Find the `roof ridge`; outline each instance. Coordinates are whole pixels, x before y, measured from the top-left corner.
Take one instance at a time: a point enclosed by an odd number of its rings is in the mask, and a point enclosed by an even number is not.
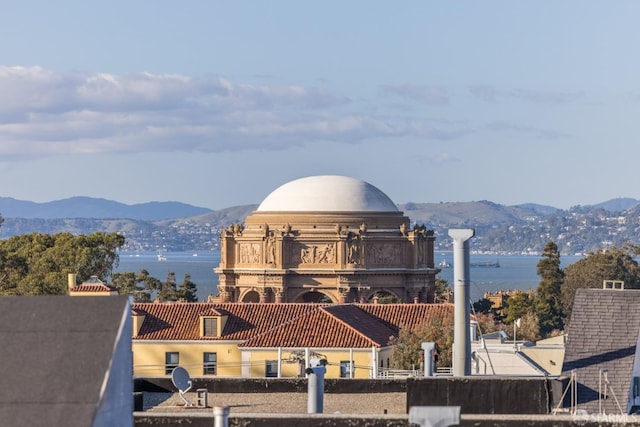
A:
[[[334,307],[326,307],[321,309],[323,311],[338,321],[346,325],[350,329],[361,336],[375,344],[382,346],[382,344],[377,342],[374,338],[366,334],[341,318],[335,315],[326,309],[330,309]],[[341,304],[340,307],[350,306],[356,309],[374,322],[387,329],[394,333],[396,333],[379,319],[363,310],[355,304]],[[385,346],[387,343],[384,343]]]
[[[295,327],[295,324],[305,320],[304,318],[307,317],[319,316],[324,317],[329,321],[338,322],[342,327],[346,326],[345,330],[359,339],[363,339],[368,343],[365,347],[376,346],[381,346],[376,340],[360,332],[349,324],[338,317],[332,315],[323,309],[323,307],[317,307],[317,309],[308,311],[304,313],[261,333],[248,338],[245,342],[241,344],[241,347],[252,347],[252,341],[257,341],[270,335],[275,333],[279,330],[285,330],[291,326]],[[256,347],[262,347],[259,343]],[[282,347],[288,347],[287,345]]]

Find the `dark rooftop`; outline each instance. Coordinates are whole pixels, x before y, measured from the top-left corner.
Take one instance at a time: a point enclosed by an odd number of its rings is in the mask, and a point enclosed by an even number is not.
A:
[[[65,296],[16,296],[12,297],[0,297],[0,374],[0,418],[2,425],[41,426],[91,426],[96,413],[119,331],[128,302],[125,296],[72,298]]]
[[[568,376],[574,369],[577,375],[579,408],[584,409],[591,413],[597,413],[599,409],[598,392],[601,372],[606,369],[609,382],[608,399],[602,402],[607,413],[619,413],[616,397],[623,411],[627,411],[627,406],[637,342],[640,330],[640,290],[584,289],[578,289],[575,297],[566,346],[563,373]]]

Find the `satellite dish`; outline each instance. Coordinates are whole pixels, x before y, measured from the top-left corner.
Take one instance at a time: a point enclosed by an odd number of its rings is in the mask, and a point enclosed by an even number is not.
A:
[[[184,396],[185,393],[190,390],[192,386],[192,382],[188,373],[183,367],[177,366],[172,371],[171,377],[174,385],[178,390],[180,396],[185,403],[185,406],[193,406]]]

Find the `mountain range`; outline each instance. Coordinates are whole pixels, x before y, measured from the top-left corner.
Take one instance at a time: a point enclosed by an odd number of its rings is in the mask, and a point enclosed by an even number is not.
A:
[[[480,252],[495,253],[540,253],[549,240],[555,241],[562,252],[572,254],[590,251],[613,244],[620,245],[626,242],[640,245],[640,200],[629,198],[616,198],[595,205],[575,206],[568,210],[532,203],[508,206],[486,201],[426,203],[409,202],[397,206],[414,223],[424,224],[437,233],[436,250],[451,249],[447,231],[451,228],[475,228],[477,237],[472,242],[472,248]],[[131,205],[98,198],[76,197],[39,204],[0,196],[0,215],[6,220],[0,227],[0,239],[29,232],[89,234],[98,231],[123,233],[126,237],[126,250],[169,250],[173,251],[202,249],[213,250],[217,248],[219,231],[232,224],[242,222],[258,205],[235,206],[215,211],[178,202],[153,202]]]
[[[20,200],[9,197],[0,197],[0,215],[5,218],[52,219],[80,218],[103,219],[127,219],[147,221],[154,221],[218,213],[221,220],[227,215],[234,217],[234,212],[244,211],[258,205],[236,206],[218,211],[174,201],[159,202],[155,201],[130,205],[107,199],[78,196],[69,198],[42,203]],[[485,201],[476,202],[406,203],[397,206],[410,216],[409,212],[420,213],[421,218],[445,216],[445,222],[450,223],[453,217],[468,217],[472,212],[474,217],[484,214],[475,210],[479,205],[492,206],[524,212],[530,211],[545,215],[561,210],[552,206],[530,203],[511,206],[500,205]],[[590,209],[603,209],[610,212],[617,212],[631,209],[640,204],[640,200],[631,198],[616,198],[598,204],[584,206]],[[495,215],[496,212],[487,212],[483,209],[485,214]]]
[[[79,196],[65,199],[42,203],[19,200],[8,197],[0,197],[0,215],[6,218],[27,218],[50,219],[75,218],[91,218],[95,219],[114,218],[123,218],[137,220],[150,221],[199,215],[212,211],[209,209],[178,202],[152,202],[129,205],[114,201],[100,198],[83,197]]]

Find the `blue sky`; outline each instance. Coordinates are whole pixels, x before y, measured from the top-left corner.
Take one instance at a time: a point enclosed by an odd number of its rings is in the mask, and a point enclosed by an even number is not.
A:
[[[43,202],[81,195],[134,203],[174,200],[214,209],[259,202],[272,190],[291,179],[318,174],[348,175],[368,181],[389,195],[396,203],[486,200],[508,205],[531,202],[565,208],[596,203],[617,197],[640,197],[638,181],[640,89],[640,58],[638,52],[640,2],[552,1],[523,2],[503,1],[312,2],[113,0],[108,2],[23,0],[3,3],[0,23],[0,196]]]

